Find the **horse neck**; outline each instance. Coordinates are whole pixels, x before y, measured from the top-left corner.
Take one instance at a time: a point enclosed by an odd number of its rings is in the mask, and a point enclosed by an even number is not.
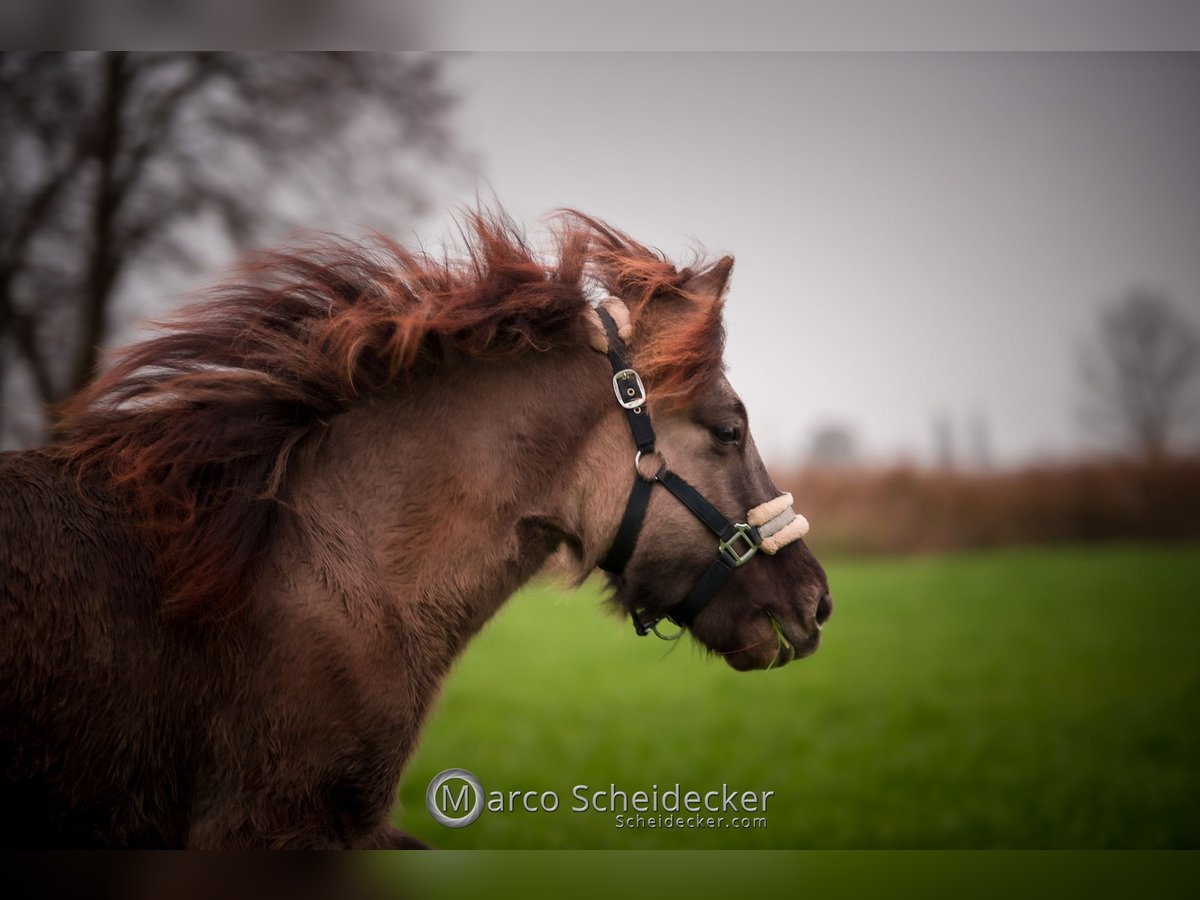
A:
[[[367,630],[404,642],[412,665],[439,668],[432,656],[446,666],[511,593],[539,569],[555,549],[566,542],[585,570],[590,569],[615,527],[627,485],[628,438],[613,411],[607,363],[601,355],[585,349],[531,355],[504,362],[464,361],[438,372],[415,376],[386,396],[362,404],[335,419],[306,470],[298,474],[293,493],[296,514],[274,562],[289,602],[314,607],[333,604],[336,614],[382,626]],[[619,461],[610,456],[619,445]]]

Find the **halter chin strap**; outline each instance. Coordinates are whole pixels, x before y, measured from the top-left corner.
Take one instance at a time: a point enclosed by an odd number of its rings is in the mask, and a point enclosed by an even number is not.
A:
[[[634,552],[654,485],[662,485],[718,537],[717,555],[684,599],[668,609],[663,616],[646,618],[636,610],[631,613],[635,630],[641,637],[651,632],[669,641],[679,637],[711,599],[732,572],[748,562],[760,550],[770,555],[808,533],[808,522],[792,509],[793,496],[785,493],[750,510],[744,523],[732,523],[700,493],[663,463],[651,476],[642,473],[642,460],[655,452],[655,435],[646,406],[647,394],[641,379],[629,363],[626,345],[611,314],[601,306],[595,311],[607,335],[606,352],[613,370],[613,387],[616,398],[626,414],[637,450],[635,457],[636,477],[612,546],[598,564],[602,570],[620,576]],[[656,627],[664,617],[679,627],[679,632],[664,636]]]

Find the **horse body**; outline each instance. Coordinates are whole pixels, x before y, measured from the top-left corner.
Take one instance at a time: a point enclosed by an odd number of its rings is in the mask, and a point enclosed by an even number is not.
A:
[[[565,385],[603,364],[590,353],[543,357],[536,365],[472,364],[450,377],[419,383],[342,416],[296,478],[292,503],[300,512],[271,546],[252,600],[225,622],[164,617],[151,544],[117,499],[92,485],[82,497],[62,462],[39,450],[0,456],[0,630],[6,676],[0,711],[4,752],[4,843],[64,846],[372,846],[405,842],[388,824],[399,777],[442,678],[470,638],[560,543],[569,518],[563,473],[573,468],[601,411],[605,379],[595,378],[594,402],[560,407]],[[451,428],[443,416],[452,408],[482,423],[497,405],[516,411],[496,428]]]
[[[181,844],[186,833],[186,794],[195,780],[198,732],[191,727],[230,670],[214,664],[210,678],[194,678],[195,659],[206,650],[227,656],[226,646],[202,647],[203,639],[190,628],[178,628],[158,613],[161,591],[152,574],[152,554],[94,490],[82,498],[61,463],[38,451],[0,455],[0,647],[4,676],[0,684],[0,731],[3,735],[3,838],[5,845]]]
[[[456,657],[505,600],[561,549],[575,581],[586,577],[612,544],[635,473],[625,411],[613,402],[613,378],[580,279],[590,239],[605,242],[612,290],[632,295],[627,337],[655,398],[659,447],[725,510],[745,510],[777,494],[746,431],[745,412],[720,372],[720,301],[730,261],[707,273],[682,272],[596,223],[564,237],[559,267],[548,271],[505,229],[480,219],[473,266],[456,270],[401,251],[385,266],[349,250],[328,258],[289,257],[266,268],[268,287],[230,287],[166,336],[136,347],[68,410],[63,443],[0,457],[0,772],[0,839],[10,846],[401,847],[418,843],[389,824],[398,784],[430,706]],[[768,667],[814,651],[829,603],[824,572],[799,541],[771,561],[736,576],[688,626],[698,640],[738,668]],[[625,610],[667,610],[712,559],[712,537],[670,499],[654,496],[633,559],[614,583],[614,601]]]

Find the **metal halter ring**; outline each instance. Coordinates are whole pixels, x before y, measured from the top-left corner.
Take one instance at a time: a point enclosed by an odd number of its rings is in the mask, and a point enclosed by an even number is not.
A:
[[[665,641],[674,641],[679,639],[686,631],[686,627],[677,623],[679,629],[675,634],[665,635],[659,631],[658,624],[664,619],[656,619],[652,625],[650,625],[650,630],[659,638]]]
[[[652,475],[647,477],[642,472],[640,468],[640,463],[644,453],[640,450],[635,453],[635,472],[639,478],[648,481],[655,481],[658,475],[666,466],[665,460],[657,450],[648,451],[650,455],[657,455],[661,463],[658,470]]]

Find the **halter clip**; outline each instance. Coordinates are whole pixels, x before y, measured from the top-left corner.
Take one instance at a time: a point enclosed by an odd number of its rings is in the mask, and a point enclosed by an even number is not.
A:
[[[667,617],[654,617],[648,622],[643,621],[641,615],[635,611],[632,616],[636,633],[640,636],[645,636],[652,633],[662,640],[667,641],[676,641],[685,633],[686,627],[675,622]],[[678,626],[678,630],[672,634],[665,634],[659,630],[659,625],[665,618]]]

